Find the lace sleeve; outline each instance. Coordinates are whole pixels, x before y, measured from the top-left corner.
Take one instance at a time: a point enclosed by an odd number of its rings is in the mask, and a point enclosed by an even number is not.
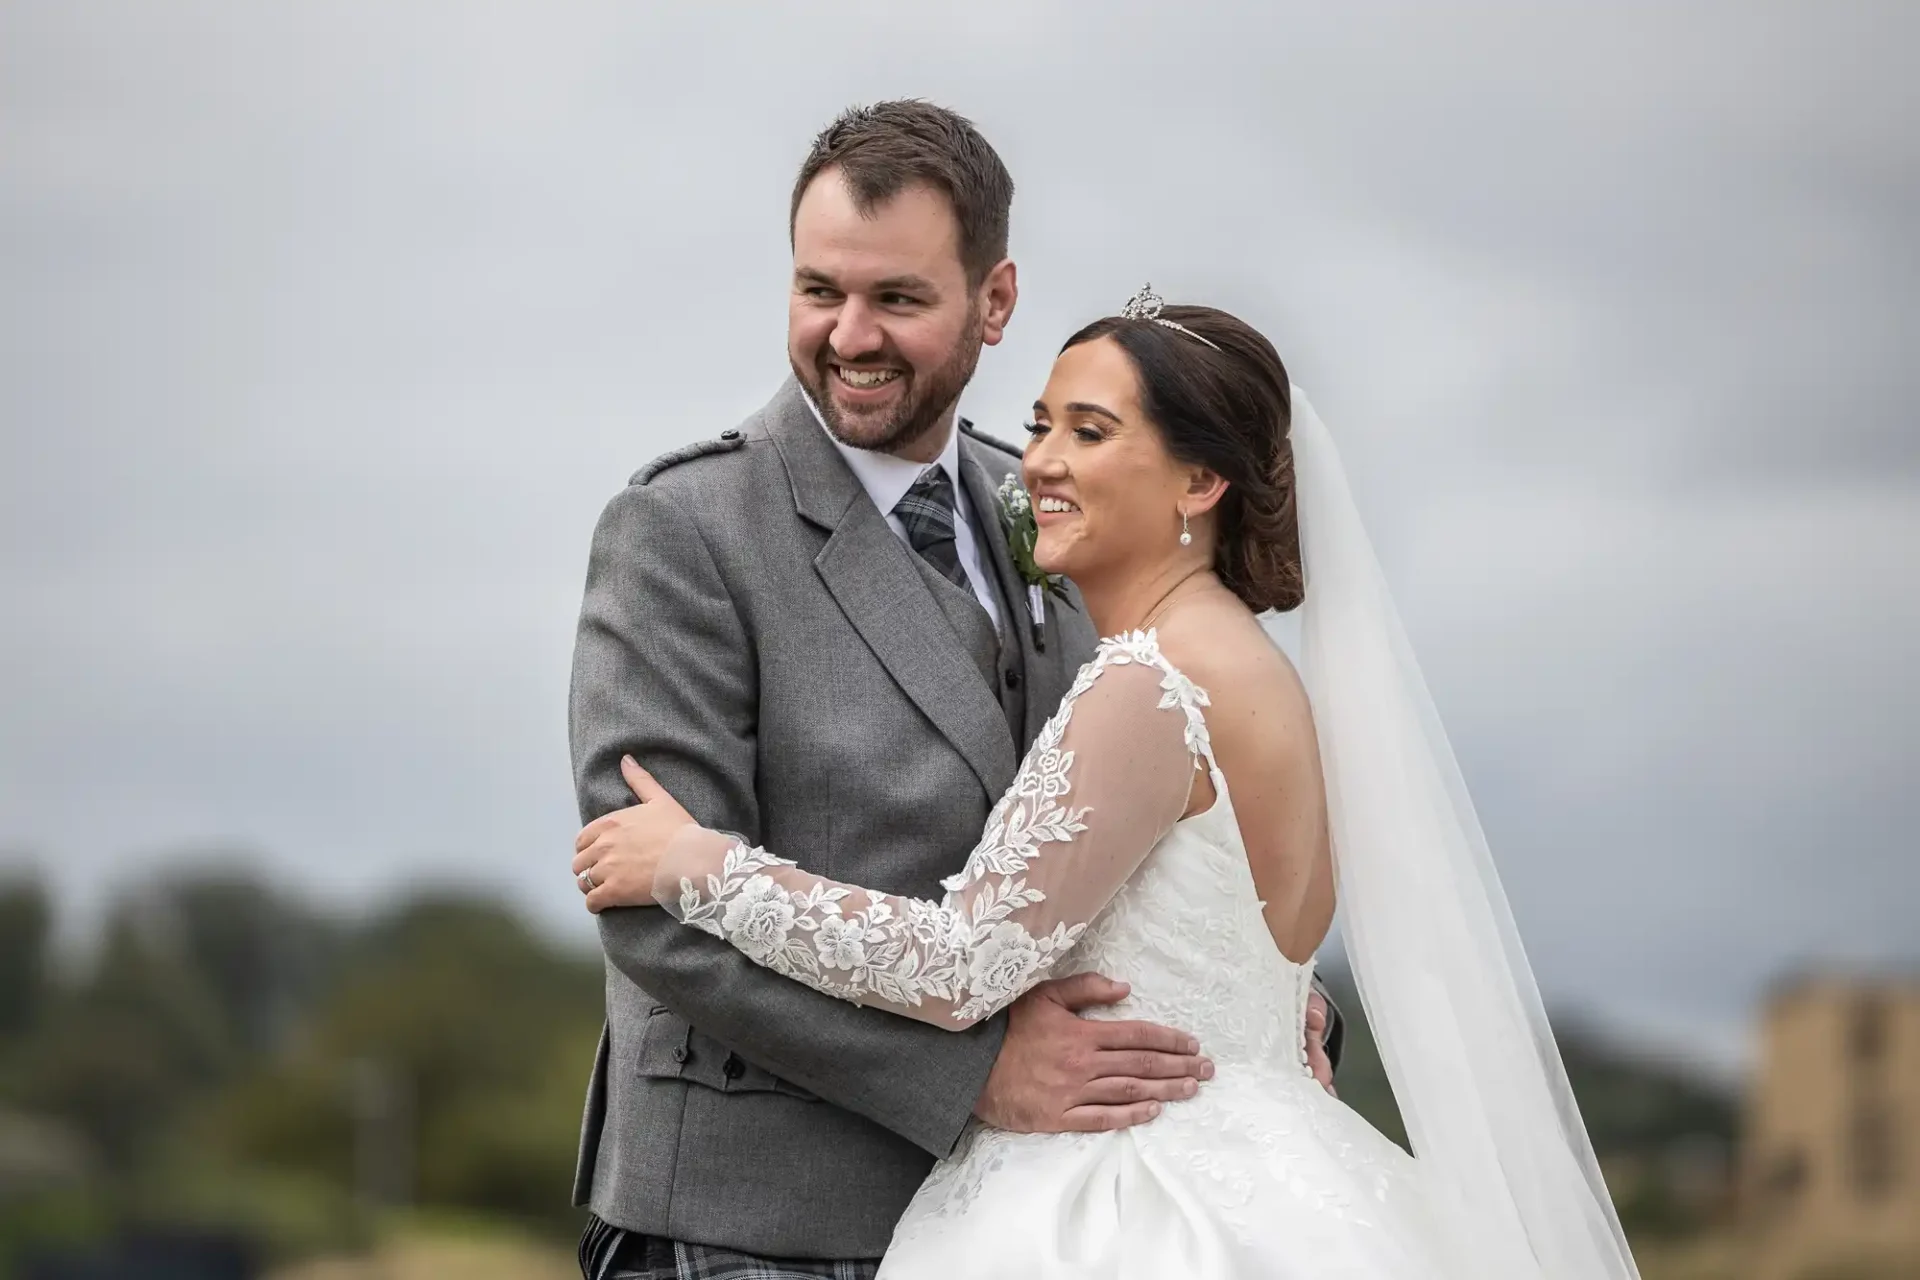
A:
[[[1204,694],[1163,661],[1150,633],[1105,642],[1040,734],[961,872],[941,883],[948,891],[939,902],[882,894],[814,875],[785,860],[705,828],[688,828],[672,840],[656,874],[656,901],[682,922],[722,938],[751,959],[831,996],[959,1030],[991,1015],[1043,979],[1184,812],[1205,749]]]

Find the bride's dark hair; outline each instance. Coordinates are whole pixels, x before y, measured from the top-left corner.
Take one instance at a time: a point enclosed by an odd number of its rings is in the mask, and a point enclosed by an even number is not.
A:
[[[1182,463],[1206,467],[1227,481],[1229,488],[1218,506],[1219,528],[1214,569],[1224,584],[1256,612],[1293,609],[1303,601],[1303,587],[1290,430],[1291,414],[1290,379],[1276,350],[1262,334],[1234,316],[1211,307],[1167,305],[1159,315],[1204,338],[1206,342],[1149,320],[1108,317],[1086,326],[1067,341],[1063,350],[1109,336],[1127,353],[1139,379],[1142,409],[1159,429],[1170,453]]]

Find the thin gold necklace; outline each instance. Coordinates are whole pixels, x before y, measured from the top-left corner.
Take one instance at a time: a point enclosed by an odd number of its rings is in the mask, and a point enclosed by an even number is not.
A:
[[[1145,619],[1137,629],[1143,631],[1152,630],[1173,605],[1175,594],[1196,578],[1208,572],[1205,566],[1195,569],[1172,585],[1159,599],[1149,611]]]

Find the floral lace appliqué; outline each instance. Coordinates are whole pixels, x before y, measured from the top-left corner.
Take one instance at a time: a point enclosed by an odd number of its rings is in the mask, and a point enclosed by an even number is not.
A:
[[[753,960],[841,999],[913,1008],[935,999],[952,1006],[944,1021],[963,1026],[988,1017],[1044,978],[1082,935],[1087,923],[1061,921],[1041,932],[1031,932],[1018,914],[1048,899],[1027,875],[1047,847],[1065,845],[1086,831],[1091,807],[1073,804],[1074,751],[1062,745],[1076,703],[1109,667],[1139,664],[1162,671],[1160,708],[1184,712],[1186,747],[1200,763],[1211,759],[1203,714],[1208,695],[1164,661],[1152,632],[1136,632],[1106,641],[1086,665],[1030,749],[1014,782],[993,809],[981,838],[960,872],[940,882],[948,892],[942,902],[885,897],[828,881],[790,890],[771,873],[797,864],[738,842],[729,849],[719,870],[700,882],[682,877],[674,913],[686,924],[722,938]]]

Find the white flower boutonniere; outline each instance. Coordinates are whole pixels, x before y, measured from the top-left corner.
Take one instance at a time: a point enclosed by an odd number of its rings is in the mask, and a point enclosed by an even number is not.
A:
[[[1034,560],[1037,526],[1030,496],[1014,475],[1008,475],[996,491],[1001,520],[1014,565],[1027,585],[1027,600],[1033,644],[1036,652],[1045,652],[1044,631],[1046,613],[1046,598],[1050,593],[1064,603],[1068,601],[1063,578],[1045,573]]]

